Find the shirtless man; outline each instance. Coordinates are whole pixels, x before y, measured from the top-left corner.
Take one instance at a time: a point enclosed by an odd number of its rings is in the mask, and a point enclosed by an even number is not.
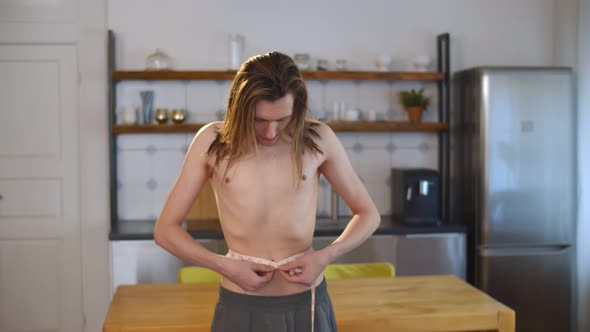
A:
[[[326,266],[340,256],[359,246],[375,231],[379,223],[379,213],[363,185],[353,169],[341,144],[334,133],[327,125],[307,119],[307,89],[292,58],[277,52],[251,57],[240,67],[230,90],[225,121],[207,124],[197,133],[187,153],[180,173],[168,197],[155,227],[154,236],[156,243],[183,260],[215,271],[223,275],[212,328],[215,332],[246,331],[267,332],[296,331],[336,331],[334,314],[322,273]],[[180,226],[206,181],[211,181],[215,196],[224,237],[230,251],[227,255],[219,255],[205,249]],[[345,230],[331,245],[318,250],[311,248],[315,224],[319,174],[324,175],[350,208],[353,215]]]

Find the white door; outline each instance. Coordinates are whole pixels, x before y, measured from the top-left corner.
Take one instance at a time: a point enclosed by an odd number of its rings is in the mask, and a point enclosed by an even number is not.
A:
[[[76,47],[65,45],[16,45],[0,44],[0,305],[0,332],[35,332],[39,331],[78,332],[83,331],[82,306],[80,223],[79,135],[77,69]]]

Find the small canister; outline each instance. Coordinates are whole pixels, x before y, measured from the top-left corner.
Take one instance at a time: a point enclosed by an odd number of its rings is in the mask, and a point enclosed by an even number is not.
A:
[[[310,55],[307,53],[299,53],[294,55],[293,59],[296,64],[300,70],[307,70],[309,69]]]
[[[371,122],[373,122],[377,120],[377,113],[375,110],[371,109],[372,110],[364,111],[363,114],[363,120]]]
[[[122,107],[119,112],[119,119],[118,123],[121,124],[136,124],[138,121],[137,113],[138,115],[138,109],[135,107],[129,106],[125,106],[127,107]]]
[[[229,69],[234,70],[238,70],[240,67],[243,60],[244,44],[245,39],[243,35],[237,34],[230,34],[228,42],[229,50]]]
[[[326,59],[318,59],[317,64],[317,70],[320,71],[327,71],[329,68],[328,60]]]
[[[167,122],[168,120],[168,109],[164,108],[157,108],[154,115],[155,119],[158,124],[163,124]]]
[[[358,121],[360,118],[360,111],[356,109],[351,109],[344,111],[342,114],[342,120],[347,121]]]
[[[174,123],[179,124],[184,122],[186,118],[186,111],[183,109],[173,109],[171,113],[171,118]]]

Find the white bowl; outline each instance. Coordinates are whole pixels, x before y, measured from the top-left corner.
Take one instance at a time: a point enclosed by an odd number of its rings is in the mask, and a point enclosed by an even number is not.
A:
[[[342,113],[342,120],[345,121],[356,121],[360,120],[360,111],[355,109],[350,109]]]
[[[420,55],[413,58],[412,59],[412,63],[417,71],[419,71],[424,72],[428,70],[428,68],[432,62],[432,58],[430,56],[426,55]]]
[[[386,71],[390,70],[391,65],[393,61],[393,57],[389,55],[383,54],[379,55],[377,55],[374,60],[374,62],[376,66],[379,71]]]

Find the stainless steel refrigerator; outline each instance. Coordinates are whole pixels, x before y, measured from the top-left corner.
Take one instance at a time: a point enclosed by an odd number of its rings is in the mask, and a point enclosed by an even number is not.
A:
[[[480,67],[455,73],[453,77],[450,145],[451,153],[451,218],[468,226],[468,281],[515,310],[517,331],[567,332],[572,330],[573,316],[572,303],[575,269],[574,253],[576,206],[574,80],[570,68]]]

